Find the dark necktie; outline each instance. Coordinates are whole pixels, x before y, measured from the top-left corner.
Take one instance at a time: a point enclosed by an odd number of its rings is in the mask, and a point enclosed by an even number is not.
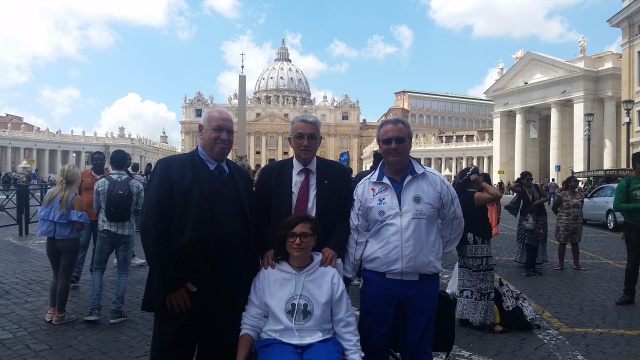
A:
[[[310,169],[305,167],[300,171],[304,172],[304,178],[302,182],[298,191],[297,197],[294,210],[294,214],[308,214],[309,190],[309,177]]]
[[[227,173],[221,163],[220,163],[216,165],[216,166],[213,170],[214,174],[220,178],[221,179],[226,179]]]

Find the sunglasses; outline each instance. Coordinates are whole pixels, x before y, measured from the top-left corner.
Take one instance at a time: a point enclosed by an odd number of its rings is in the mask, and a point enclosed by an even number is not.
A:
[[[394,142],[398,145],[404,144],[407,140],[405,137],[396,137],[394,138],[385,138],[380,140],[380,143],[383,145],[390,145]]]

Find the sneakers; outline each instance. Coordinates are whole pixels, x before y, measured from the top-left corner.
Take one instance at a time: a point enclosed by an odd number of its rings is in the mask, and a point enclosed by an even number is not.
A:
[[[627,305],[634,304],[635,297],[634,295],[624,294],[619,298],[615,301],[616,306],[617,305]]]
[[[361,284],[361,279],[358,277],[356,277],[352,283],[351,281],[351,285],[358,286],[362,285]]]
[[[46,322],[52,322],[54,318],[56,312],[48,311],[44,318]]]
[[[131,265],[134,266],[141,266],[145,264],[146,264],[146,260],[140,258],[136,256],[133,256],[131,261]]]
[[[75,316],[67,312],[61,315],[56,315],[53,317],[52,322],[54,325],[58,325],[67,323],[72,322],[76,320]]]
[[[129,319],[128,314],[123,311],[113,311],[112,309],[110,317],[110,324],[115,324],[123,322]]]
[[[146,264],[146,260],[140,258],[136,256],[133,256],[131,260],[131,266],[141,266],[145,264]],[[113,262],[114,266],[118,265],[117,264],[117,259],[114,259]]]
[[[75,275],[74,274],[71,278],[70,283],[70,289],[78,289],[79,287],[79,278]]]
[[[87,315],[85,315],[83,319],[86,321],[99,321],[101,316],[100,315],[100,310],[95,309],[91,309]]]

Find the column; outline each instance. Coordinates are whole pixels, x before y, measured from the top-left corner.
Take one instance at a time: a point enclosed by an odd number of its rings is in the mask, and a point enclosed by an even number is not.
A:
[[[478,160],[478,156],[473,156],[473,165],[477,167],[479,167]]]
[[[620,122],[616,114],[617,107],[615,97],[606,97],[604,100],[603,122],[604,126],[602,133],[603,139],[603,168],[605,169],[621,167],[626,167],[618,165],[621,163],[617,158],[617,150],[619,146],[617,142],[617,134],[620,133]]]
[[[446,169],[445,165],[446,163],[446,159],[445,157],[441,157],[440,172],[441,174],[444,173],[445,169]]]
[[[15,150],[15,157],[14,155],[15,162],[15,166],[16,172],[18,169],[18,165],[20,165],[24,159],[24,148],[20,147],[16,147]]]
[[[563,170],[568,170],[569,164],[561,164],[560,154],[562,141],[560,127],[562,117],[561,116],[561,102],[551,102],[550,125],[550,131],[549,142],[550,146],[549,159],[549,172],[552,178],[557,178],[555,168],[556,165],[560,165]]]
[[[452,158],[452,166],[451,171],[453,175],[457,175],[458,171],[457,166],[457,158],[458,157],[454,156]]]
[[[463,165],[462,163],[463,168],[465,168],[469,167],[468,164],[468,156],[464,155],[466,156],[463,156]]]
[[[267,147],[268,137],[268,133],[264,132],[261,135],[261,140],[262,138],[261,144],[261,148],[262,164],[263,168],[267,163],[268,165]]]
[[[523,108],[517,108],[516,111],[516,117],[515,140],[515,160],[514,162],[515,166],[515,170],[516,178],[522,171],[526,170],[526,126],[526,122]]]
[[[11,165],[11,155],[12,147],[10,146],[5,146],[2,151],[3,151],[3,167],[2,171],[5,172],[10,171],[12,170]]]
[[[54,155],[53,170],[51,170],[57,174],[61,166],[61,150],[57,149],[53,149]]]
[[[249,147],[248,153],[248,162],[252,169],[255,169],[255,137],[253,132],[252,131],[249,135],[249,140],[248,149]]]
[[[604,114],[604,102],[599,99],[595,99],[591,104],[591,108],[590,112],[594,113],[594,118],[591,124],[591,134],[590,153],[591,169],[603,169],[604,150],[604,133],[605,129]],[[585,170],[586,168],[586,157],[585,159]],[[603,149],[602,153],[600,149]],[[586,128],[586,121],[585,126]]]
[[[589,112],[590,106],[586,103],[584,98],[579,98],[574,100],[573,109],[573,130],[572,134],[573,144],[573,171],[582,171],[586,170],[586,146],[584,136],[585,121],[584,120],[584,114]]]
[[[50,172],[50,158],[49,160],[50,154],[50,150],[48,149],[44,149],[44,153],[42,165],[41,174],[46,178]]]

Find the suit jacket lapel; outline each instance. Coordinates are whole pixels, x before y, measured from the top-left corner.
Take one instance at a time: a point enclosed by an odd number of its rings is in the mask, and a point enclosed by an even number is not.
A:
[[[283,213],[285,217],[290,215],[293,213],[292,202],[293,204],[292,193],[292,187],[293,157],[284,162],[284,166],[279,171],[276,177],[276,181],[273,185],[282,192],[279,195],[280,199],[286,199],[289,201],[283,201]]]
[[[330,175],[328,170],[325,169],[324,165],[326,164],[323,158],[317,157],[316,172],[316,214],[318,214],[320,209],[324,209],[324,205],[328,197],[329,187],[330,183],[329,178]]]

